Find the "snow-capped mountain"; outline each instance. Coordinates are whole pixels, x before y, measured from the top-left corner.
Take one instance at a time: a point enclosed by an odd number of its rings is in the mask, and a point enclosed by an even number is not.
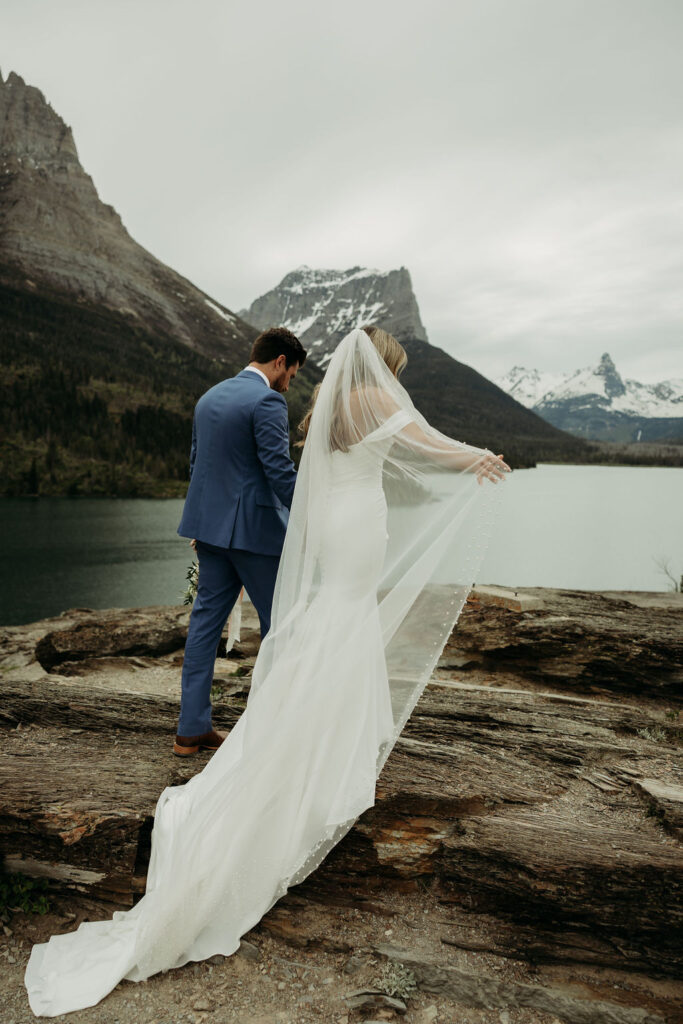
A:
[[[240,316],[261,330],[275,323],[286,326],[298,336],[316,364],[324,366],[342,337],[353,328],[372,323],[379,323],[400,340],[427,340],[408,270],[404,267],[386,272],[357,267],[346,270],[320,270],[302,266],[285,276],[277,286],[253,302]]]
[[[356,266],[347,270],[321,270],[303,266],[286,275],[280,283],[239,314],[260,330],[272,325],[285,325],[295,332],[309,353],[309,360],[324,368],[340,339],[353,328],[373,323],[392,333],[403,344],[409,359],[401,379],[418,409],[443,433],[497,451],[505,451],[516,465],[531,465],[539,459],[580,460],[586,449],[583,443],[558,430],[471,368],[428,342],[407,268],[382,272]]]
[[[683,379],[669,380],[654,384],[645,384],[620,376],[609,354],[605,353],[597,366],[564,373],[543,373],[536,370],[517,366],[495,382],[506,392],[556,426],[586,438],[604,440],[662,440],[683,437]]]

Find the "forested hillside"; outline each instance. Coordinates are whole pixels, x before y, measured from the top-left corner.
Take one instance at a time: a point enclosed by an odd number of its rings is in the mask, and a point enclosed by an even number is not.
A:
[[[0,284],[0,467],[3,495],[109,495],[182,496],[186,490],[192,414],[195,401],[208,387],[239,370],[248,360],[248,344],[232,361],[215,361],[162,333],[150,334],[121,315],[69,301],[62,295]],[[288,393],[292,425],[299,421],[318,373],[307,366]]]

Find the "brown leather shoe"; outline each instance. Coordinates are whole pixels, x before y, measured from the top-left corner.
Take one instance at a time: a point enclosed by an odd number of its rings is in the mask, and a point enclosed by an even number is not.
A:
[[[176,756],[185,757],[195,754],[201,749],[217,750],[229,733],[222,731],[212,730],[201,735],[188,737],[176,735],[175,741],[173,745],[173,752]]]

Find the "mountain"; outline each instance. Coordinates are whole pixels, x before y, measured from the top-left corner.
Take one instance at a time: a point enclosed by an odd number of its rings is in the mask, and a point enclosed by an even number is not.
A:
[[[289,327],[300,339],[304,347],[311,350],[311,358],[320,366],[325,366],[339,341],[353,328],[364,324],[379,323],[400,341],[408,339],[427,341],[427,335],[421,320],[409,273],[406,268],[384,272],[357,267],[345,271],[317,270],[303,266],[287,274],[275,288],[255,300],[249,308],[240,312],[241,316],[261,329],[272,323],[280,323]]]
[[[442,432],[468,442],[502,452],[517,465],[529,465],[540,459],[583,460],[584,445],[548,424],[480,374],[429,343],[407,268],[382,272],[356,266],[346,270],[317,270],[304,266],[286,275],[280,283],[239,314],[260,328],[272,322],[282,323],[297,333],[319,366],[324,368],[339,341],[350,329],[370,323],[378,324],[398,338],[408,353],[408,365],[401,378],[417,407]]]
[[[5,82],[0,74],[0,407],[2,494],[182,494],[185,488],[193,404],[203,391],[245,364],[256,329],[151,255],[130,236],[113,207],[102,203],[92,180],[81,167],[72,132],[37,89],[12,72]],[[301,375],[292,391],[292,420],[299,420],[316,376],[314,369]]]
[[[71,131],[45,100],[40,90],[26,85],[21,77],[12,72],[4,83],[0,74],[0,260],[4,266],[3,276],[32,290],[43,286],[100,310],[109,310],[149,332],[170,337],[211,358],[225,360],[242,358],[254,333],[252,328],[174,271],[164,265],[131,238],[113,207],[101,202],[92,180],[81,167]]]
[[[545,373],[516,366],[496,382],[500,387],[528,408],[532,409],[552,424],[577,436],[596,440],[646,442],[683,440],[683,379],[666,381],[650,385],[622,378],[609,354],[605,353],[597,366],[564,373]]]

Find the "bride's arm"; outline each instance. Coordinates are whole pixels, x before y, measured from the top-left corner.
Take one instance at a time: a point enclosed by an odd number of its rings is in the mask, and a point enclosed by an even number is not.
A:
[[[487,450],[474,449],[467,445],[445,437],[437,432],[427,433],[415,420],[411,420],[396,432],[396,438],[415,451],[426,457],[436,464],[460,472],[474,472],[480,484],[486,478],[495,483],[510,471],[510,467],[504,462],[502,454],[497,456]],[[372,410],[375,429],[392,416],[402,411],[397,401],[385,390],[375,387],[363,389],[362,403]],[[361,398],[358,394],[358,409],[361,409]]]

